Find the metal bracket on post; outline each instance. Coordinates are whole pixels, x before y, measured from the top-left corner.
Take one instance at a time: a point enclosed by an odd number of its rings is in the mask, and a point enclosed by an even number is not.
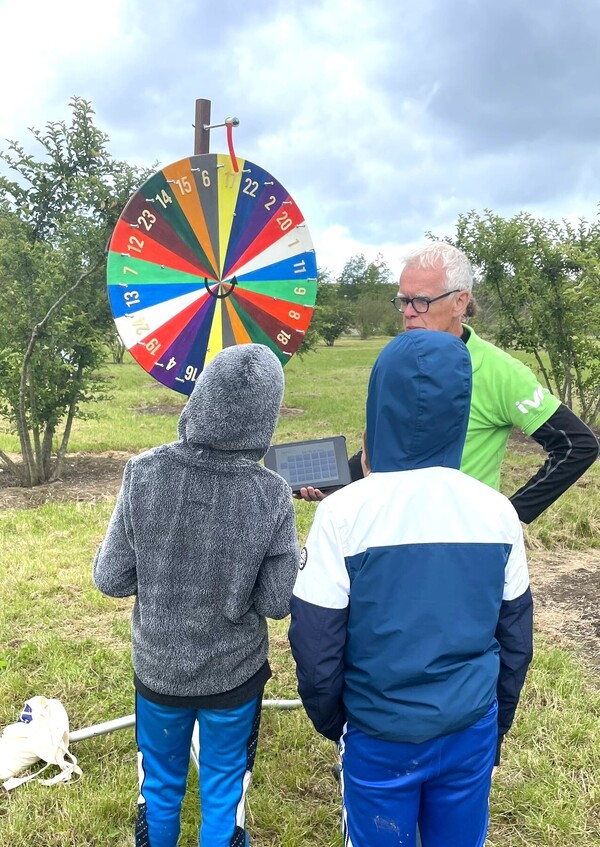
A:
[[[226,117],[223,123],[210,124],[211,106],[211,101],[204,99],[196,99],[195,122],[194,126],[195,132],[194,151],[194,155],[200,155],[209,153],[210,141],[210,130],[219,127],[227,127],[230,151],[233,161],[234,157],[232,149],[231,135],[233,127],[238,127],[241,121],[236,117]]]
[[[235,127],[239,126],[240,122],[237,117],[227,117],[224,122],[216,124],[208,125],[204,125],[204,130],[208,131],[215,128],[232,126]]]

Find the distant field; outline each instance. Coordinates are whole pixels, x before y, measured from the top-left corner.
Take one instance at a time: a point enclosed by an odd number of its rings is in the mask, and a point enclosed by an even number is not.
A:
[[[98,594],[90,579],[93,554],[105,531],[114,499],[54,502],[34,508],[0,510],[0,727],[15,720],[26,698],[38,694],[59,698],[68,710],[72,730],[133,712],[129,640],[130,600],[111,600]],[[493,787],[489,847],[596,847],[600,841],[600,695],[597,676],[585,667],[577,653],[566,652],[538,633],[535,657],[515,726],[507,741],[503,764]],[[131,844],[137,789],[136,755],[132,729],[73,744],[84,776],[73,784],[47,787],[32,783],[0,797],[0,846],[5,847],[122,847]],[[330,769],[336,758],[333,744],[317,737],[302,711],[265,711],[257,764],[249,796],[248,825],[254,847],[341,847],[338,794]],[[278,441],[345,433],[350,453],[358,448],[364,424],[364,402],[370,367],[387,338],[366,341],[346,340],[290,362],[286,369],[285,407],[275,436]],[[134,452],[176,437],[176,420],[185,398],[160,387],[135,364],[107,367],[112,398],[95,407],[98,418],[76,422],[70,447],[72,453]],[[589,551],[599,544],[600,468],[598,464],[527,532],[531,551]],[[273,677],[265,695],[270,698],[297,698],[294,671],[288,648],[286,621],[271,625]],[[512,446],[508,458],[504,489],[511,491],[539,464],[539,455]],[[197,777],[192,766],[179,847],[197,846],[198,805],[196,798]],[[314,515],[314,505],[297,502],[298,532],[303,540]],[[0,449],[16,449],[12,435],[0,430]]]

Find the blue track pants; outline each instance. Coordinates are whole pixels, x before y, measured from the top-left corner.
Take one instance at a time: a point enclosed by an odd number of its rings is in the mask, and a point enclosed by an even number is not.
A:
[[[423,847],[483,847],[487,831],[489,812],[489,794],[497,740],[497,706],[495,702],[486,715],[468,729],[419,744],[390,742],[375,739],[350,726],[346,727],[340,743],[342,766],[341,780],[343,801],[342,822],[345,844],[350,847],[415,847],[417,823]]]
[[[210,710],[164,706],[150,702],[136,693],[136,733],[140,786],[135,847],[176,847],[179,834],[181,805],[185,794],[194,724],[197,719],[199,728],[199,774],[202,821],[200,835],[201,847],[247,847],[249,840],[245,828],[245,798],[254,762],[261,714],[261,696],[235,708]]]

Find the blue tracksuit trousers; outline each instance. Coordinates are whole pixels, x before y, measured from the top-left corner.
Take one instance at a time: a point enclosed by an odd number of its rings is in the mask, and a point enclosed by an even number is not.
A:
[[[417,823],[423,847],[483,847],[487,831],[489,812],[489,794],[497,740],[497,706],[495,702],[486,715],[468,729],[418,744],[384,741],[373,738],[347,724],[340,742],[342,765],[341,781],[343,801],[342,825],[346,847],[415,847]]]
[[[201,847],[248,847],[249,841],[245,828],[245,799],[255,758],[261,712],[261,697],[257,697],[242,706],[224,709],[200,709],[171,707],[153,703],[136,694],[136,733],[140,786],[135,836],[136,847],[176,847],[180,829],[180,814],[187,781],[194,724],[199,721],[199,774],[202,821],[200,835]]]

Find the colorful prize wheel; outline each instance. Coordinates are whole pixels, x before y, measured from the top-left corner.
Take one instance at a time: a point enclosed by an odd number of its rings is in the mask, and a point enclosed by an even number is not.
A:
[[[316,296],[317,274],[314,246],[299,208],[281,184],[260,167],[238,157],[236,173],[229,155],[205,154],[180,160],[158,171],[132,196],[118,221],[110,245],[107,273],[109,299],[116,326],[124,345],[143,368],[164,385],[189,395],[200,372],[219,351],[226,347],[249,342],[263,343],[272,349],[284,365],[297,350],[309,326]]]

